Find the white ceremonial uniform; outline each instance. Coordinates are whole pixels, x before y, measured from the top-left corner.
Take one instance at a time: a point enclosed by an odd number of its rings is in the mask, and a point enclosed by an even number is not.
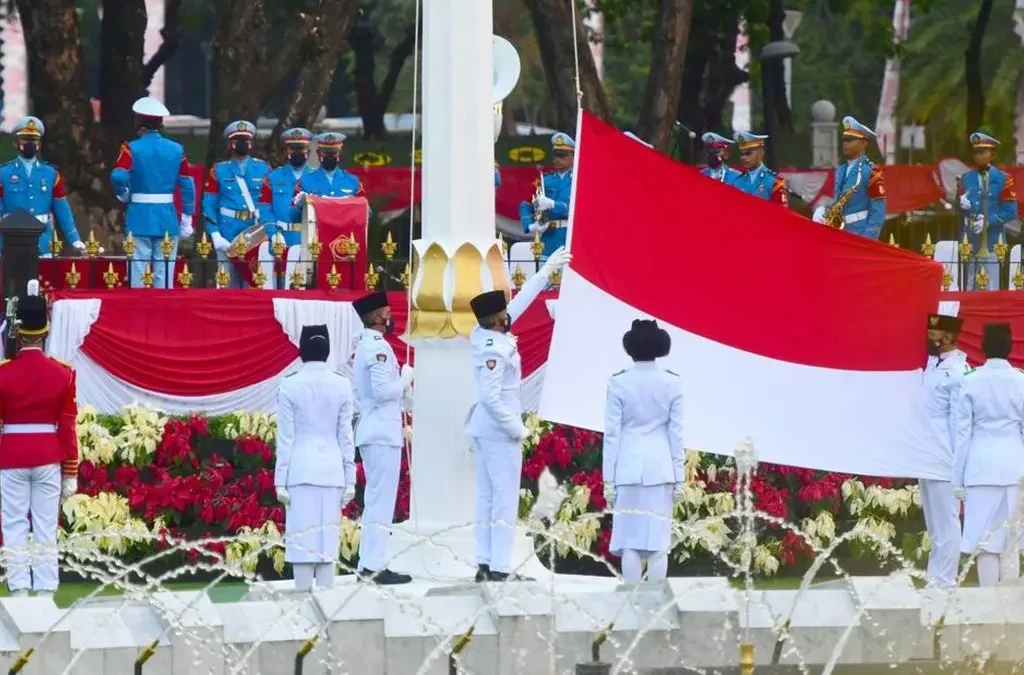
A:
[[[927,570],[929,581],[943,587],[951,587],[956,585],[961,542],[960,502],[956,499],[951,481],[945,481],[923,479],[919,481],[926,526],[931,542],[931,548]],[[965,373],[970,371],[965,354],[960,350],[947,352],[930,363],[924,374],[923,382],[925,406],[936,436],[943,441],[943,450],[952,466],[954,442],[952,416],[952,405],[958,399]]]
[[[1004,526],[1015,513],[1018,494],[1018,482],[1024,474],[1024,373],[1017,370],[1005,359],[989,359],[986,363],[963,378],[960,395],[952,410],[955,435],[955,451],[953,487],[966,487],[965,521],[963,530],[962,551],[970,554],[979,549],[989,553],[1003,553],[1008,529]]]
[[[334,563],[339,558],[342,500],[346,486],[355,484],[355,469],[352,421],[353,415],[353,397],[349,381],[333,371],[323,362],[307,362],[295,373],[282,379],[279,392],[275,487],[286,487],[291,500],[286,509],[285,535],[286,561],[293,563]]]
[[[499,573],[510,573],[514,533],[517,522],[522,463],[522,442],[529,433],[522,420],[523,409],[521,401],[521,361],[514,335],[477,326],[471,334],[474,376],[477,388],[477,399],[469,411],[465,432],[471,439],[475,450],[476,490],[476,549],[477,563]],[[548,273],[543,270],[530,278],[505,309],[514,324],[548,283]]]
[[[396,357],[391,346],[379,331],[367,328],[359,335],[353,359],[353,380],[358,416],[355,431],[355,444],[359,447],[366,479],[359,557],[361,568],[381,572],[386,566],[387,543],[393,521],[400,473],[402,446],[402,413],[404,390]]]
[[[683,397],[680,377],[652,362],[639,362],[610,378],[607,393],[602,458],[603,481],[616,484],[616,499],[610,550],[618,556],[625,549],[643,552],[667,552],[670,547],[673,513],[673,488],[685,480],[683,433]]]

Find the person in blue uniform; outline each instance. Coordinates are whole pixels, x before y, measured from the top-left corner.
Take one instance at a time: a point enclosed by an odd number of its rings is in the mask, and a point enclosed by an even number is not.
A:
[[[961,237],[966,233],[973,252],[968,264],[966,274],[971,288],[975,290],[988,290],[977,288],[978,265],[983,265],[988,276],[989,288],[999,288],[1000,273],[998,260],[994,254],[994,248],[1001,234],[1005,237],[1004,229],[1006,223],[1019,217],[1014,177],[993,165],[1000,142],[988,134],[978,131],[970,136],[976,168],[966,172],[958,182],[956,207],[961,220]]]
[[[748,132],[737,132],[736,141],[739,147],[743,171],[733,182],[734,187],[746,193],[788,207],[788,192],[784,180],[764,165],[765,143],[769,136],[755,134]]]
[[[292,222],[301,220],[301,208],[307,195],[323,197],[346,198],[359,196],[366,197],[365,192],[359,178],[340,167],[340,159],[346,135],[339,132],[326,132],[315,136],[320,167],[302,176],[296,184],[291,215]]]
[[[51,244],[54,236],[53,220],[56,219],[65,241],[78,250],[84,251],[85,247],[76,228],[73,215],[67,200],[66,186],[60,173],[55,166],[38,159],[45,128],[41,120],[30,116],[22,119],[14,128],[15,139],[14,144],[19,156],[0,167],[0,218],[20,209],[25,209],[46,226],[39,239],[39,256],[46,258],[52,257]]]
[[[227,262],[232,245],[238,236],[257,222],[259,215],[257,205],[261,184],[271,169],[265,161],[251,156],[256,128],[251,122],[240,120],[228,124],[223,133],[229,148],[229,159],[216,164],[209,170],[203,200],[203,212],[208,232],[219,262]],[[226,265],[230,277],[228,286],[233,288],[242,287],[242,278],[236,265]]]
[[[543,195],[536,199],[534,203],[525,201],[521,203],[519,212],[521,224],[525,233],[538,234],[544,246],[543,256],[544,260],[556,250],[565,246],[573,177],[572,173],[576,143],[568,134],[558,132],[552,136],[552,171],[546,173],[534,184],[537,188],[543,180]]]
[[[728,166],[729,148],[735,143],[731,140],[713,132],[705,132],[700,139],[707,153],[707,167],[701,171],[703,175],[731,186],[739,176],[740,172]]]
[[[886,198],[882,169],[871,162],[866,155],[869,143],[875,139],[875,132],[848,115],[842,119],[842,151],[847,161],[835,171],[833,204],[849,192],[850,197],[842,211],[844,230],[878,241],[885,220],[886,210]],[[825,223],[826,204],[817,208],[813,215],[814,222]]]
[[[172,288],[174,281],[174,266],[179,238],[192,237],[196,194],[188,160],[181,144],[162,136],[163,118],[171,114],[163,104],[149,97],[144,97],[132,104],[139,133],[138,138],[122,145],[111,176],[115,194],[119,200],[127,205],[126,220],[126,234],[131,234],[136,246],[129,272],[131,286],[136,289],[144,286],[143,276],[148,266],[152,269],[155,288]],[[159,247],[165,236],[170,236],[173,245],[168,263]],[[182,213],[179,219],[174,202],[175,187],[180,187]]]
[[[293,128],[284,131],[281,138],[286,152],[287,162],[268,173],[262,183],[259,197],[260,221],[264,226],[267,237],[266,245],[261,245],[258,258],[267,280],[265,288],[274,288],[275,280],[272,246],[279,233],[288,250],[287,259],[291,261],[292,268],[298,259],[301,242],[301,219],[292,221],[292,200],[298,180],[313,170],[307,164],[312,133],[304,128]],[[286,270],[285,279],[290,279],[290,272]]]

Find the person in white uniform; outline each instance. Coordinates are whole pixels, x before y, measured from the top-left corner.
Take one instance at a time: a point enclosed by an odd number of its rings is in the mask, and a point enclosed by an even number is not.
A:
[[[942,443],[941,449],[952,466],[953,446],[952,405],[958,399],[965,374],[970,371],[966,355],[957,348],[957,339],[962,326],[962,319],[946,314],[930,314],[927,323],[927,348],[930,359],[923,378],[925,406],[936,436]],[[955,497],[952,483],[948,480],[923,479],[919,481],[926,527],[932,544],[927,567],[928,586],[948,588],[956,586],[961,544],[960,502]]]
[[[613,526],[610,547],[612,553],[622,557],[623,580],[630,585],[642,581],[645,561],[648,581],[659,581],[666,578],[671,539],[674,505],[682,497],[685,478],[683,435],[683,397],[680,376],[658,366],[656,359],[668,356],[671,346],[670,335],[653,320],[634,320],[630,329],[623,337],[623,348],[635,363],[632,367],[614,374],[608,384],[603,443],[602,468],[606,501],[613,507]]]
[[[968,554],[978,553],[977,564],[979,582],[983,587],[1016,580],[1019,576],[1020,527],[1018,508],[1018,483],[1024,475],[1024,374],[1007,362],[1013,345],[1010,324],[986,324],[981,345],[987,362],[964,377],[960,395],[954,406],[955,456],[952,481],[958,498],[966,500],[961,552]],[[1011,528],[1015,531],[1015,541],[1009,535]]]
[[[476,483],[476,554],[478,566],[476,582],[510,580],[514,534],[517,520],[522,461],[522,443],[529,433],[522,420],[521,387],[521,363],[515,337],[510,332],[511,327],[547,285],[550,275],[570,261],[571,255],[562,247],[551,254],[538,273],[530,279],[509,303],[504,291],[498,290],[479,294],[471,300],[471,307],[479,323],[473,330],[470,337],[477,396],[468,416],[465,432],[470,438],[475,455]]]
[[[292,563],[296,590],[312,590],[314,579],[318,590],[332,586],[340,547],[341,512],[344,504],[351,500],[355,492],[355,450],[353,440],[353,397],[350,383],[346,378],[329,369],[326,363],[330,350],[327,326],[303,326],[300,338],[299,353],[303,363],[300,369],[282,380],[278,395],[277,448],[274,480],[278,499],[285,507],[285,560]]]
[[[359,556],[360,566],[359,579],[385,585],[408,583],[412,577],[386,569],[387,546],[394,515],[400,472],[403,442],[403,408],[409,405],[413,370],[408,365],[400,370],[393,350],[384,336],[394,332],[394,324],[386,293],[378,292],[360,298],[352,304],[365,326],[357,341],[353,359],[353,381],[358,415],[355,430],[355,442],[359,450],[366,478]]]

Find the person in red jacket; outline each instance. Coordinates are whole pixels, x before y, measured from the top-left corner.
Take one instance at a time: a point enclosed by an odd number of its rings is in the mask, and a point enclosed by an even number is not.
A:
[[[68,365],[46,355],[42,348],[49,328],[46,301],[39,294],[39,281],[29,281],[27,295],[19,299],[17,311],[18,352],[14,359],[0,362],[0,528],[3,536],[9,589],[14,596],[26,596],[30,589],[51,597],[58,585],[57,525],[60,501],[76,493],[79,454],[76,430],[76,372]],[[30,529],[33,535],[31,549],[28,540]]]

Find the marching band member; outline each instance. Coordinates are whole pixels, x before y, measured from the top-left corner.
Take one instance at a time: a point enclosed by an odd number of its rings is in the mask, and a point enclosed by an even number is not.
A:
[[[356,476],[352,425],[353,413],[353,396],[349,380],[329,369],[326,362],[330,352],[329,334],[326,325],[302,327],[299,348],[302,368],[281,380],[278,399],[277,449],[274,481],[278,498],[286,509],[285,524],[286,561],[292,563],[296,589],[311,590],[315,578],[317,589],[332,586],[340,547],[341,512],[344,505],[354,497]]]
[[[305,128],[293,128],[283,132],[282,139],[287,155],[287,163],[275,168],[266,175],[260,189],[260,222],[264,225],[268,244],[266,254],[261,251],[259,263],[264,266],[268,287],[273,288],[276,280],[273,271],[271,247],[280,233],[284,244],[288,252],[288,259],[296,260],[299,250],[292,251],[292,247],[301,246],[301,220],[292,220],[292,201],[296,185],[301,177],[313,171],[308,165],[309,150],[312,134]],[[286,273],[286,280],[291,275]]]
[[[788,207],[788,193],[784,179],[764,165],[765,143],[769,136],[755,134],[748,132],[738,132],[735,137],[740,150],[741,160],[744,170],[734,181],[733,185],[738,189],[746,193]]]
[[[170,114],[163,104],[147,96],[137,100],[133,105],[139,137],[122,145],[111,176],[115,194],[120,201],[126,204],[126,234],[131,234],[136,246],[130,267],[130,286],[142,289],[147,266],[152,270],[154,288],[172,288],[174,281],[173,262],[167,263],[159,246],[167,235],[173,243],[169,261],[176,260],[179,238],[192,237],[196,192],[188,161],[181,144],[162,135],[163,119]],[[181,188],[182,214],[179,220],[174,203],[175,185]]]
[[[386,292],[376,292],[356,300],[353,307],[362,320],[364,328],[358,339],[353,360],[353,380],[358,413],[354,440],[360,452],[366,479],[359,554],[361,579],[384,585],[408,583],[412,577],[391,571],[386,566],[387,543],[394,518],[403,447],[403,407],[408,407],[413,372],[411,367],[405,366],[400,370],[393,350],[385,337],[393,332],[394,324]]]
[[[957,183],[957,205],[962,224],[961,235],[966,234],[973,250],[967,272],[972,289],[976,290],[978,264],[984,265],[992,287],[998,288],[1000,284],[999,263],[993,252],[1006,223],[1017,218],[1018,208],[1014,177],[992,165],[1000,142],[991,136],[979,131],[970,135],[976,168],[967,171]],[[989,256],[983,263],[978,260],[979,255],[984,256],[985,251]],[[987,233],[983,242],[982,235],[987,223]]]
[[[44,355],[43,346],[49,329],[46,300],[39,295],[39,281],[29,281],[26,297],[20,298],[17,308],[19,349],[14,359],[0,364],[0,507],[0,515],[4,547],[9,552],[6,564],[10,592],[17,596],[27,595],[30,589],[41,595],[52,596],[58,586],[57,526],[60,501],[76,493],[79,455],[76,426],[76,376],[71,366]],[[32,532],[32,548],[27,539]]]
[[[535,198],[534,202],[522,201],[519,212],[521,224],[525,233],[538,234],[544,246],[543,258],[549,256],[556,250],[565,246],[573,178],[573,164],[576,145],[574,139],[567,134],[559,132],[552,135],[552,171],[544,173],[534,185],[542,194]]]
[[[301,207],[307,195],[326,197],[346,198],[366,195],[360,180],[357,176],[340,168],[340,159],[346,135],[339,132],[326,132],[316,136],[317,151],[320,167],[300,177],[295,187],[291,217],[292,222],[301,220]]]
[[[731,186],[739,176],[740,172],[728,166],[729,147],[735,143],[731,140],[713,132],[706,132],[701,136],[701,140],[707,153],[707,168],[703,169],[701,173],[708,177]]]
[[[477,396],[468,416],[464,432],[470,437],[475,456],[476,482],[476,554],[478,566],[476,581],[503,581],[510,578],[514,535],[517,519],[522,458],[522,442],[529,433],[522,420],[523,407],[520,400],[521,364],[515,337],[510,332],[511,327],[547,285],[551,273],[560,269],[571,260],[571,254],[560,248],[552,253],[537,274],[531,277],[511,301],[507,303],[504,291],[498,290],[482,293],[471,300],[471,307],[479,323],[470,336]]]
[[[54,237],[53,218],[57,221],[65,241],[79,251],[84,251],[85,247],[76,228],[73,214],[68,203],[66,186],[58,169],[51,164],[41,161],[38,155],[45,129],[41,120],[30,116],[22,119],[13,130],[18,157],[0,167],[0,217],[23,208],[44,224],[44,230],[39,239],[39,256],[46,259],[52,256],[51,245]]]
[[[842,220],[846,230],[878,241],[885,219],[886,201],[882,169],[871,162],[866,155],[869,142],[875,138],[875,132],[848,115],[842,121],[842,150],[847,161],[836,170],[834,180],[834,196],[831,205],[842,201]],[[819,206],[812,215],[815,222],[826,223],[827,206]]]
[[[952,414],[953,406],[959,395],[965,374],[970,371],[965,354],[957,348],[957,340],[963,321],[957,317],[943,314],[940,306],[940,313],[929,315],[927,327],[927,348],[930,359],[924,374],[924,399],[929,418],[948,458],[952,463],[954,443]],[[927,569],[929,585],[947,588],[956,586],[961,543],[960,505],[954,494],[953,484],[948,480],[919,480],[925,522],[931,545]]]
[[[685,477],[683,437],[683,398],[679,375],[658,366],[656,360],[669,354],[671,343],[670,335],[653,320],[634,320],[630,329],[623,337],[623,348],[634,361],[632,368],[618,372],[610,378],[607,392],[602,466],[606,502],[614,508],[610,551],[622,557],[623,580],[630,584],[640,583],[643,575],[643,560],[647,562],[647,577],[650,582],[666,579],[675,501],[682,500]]]
[[[207,230],[220,263],[227,262],[232,244],[241,233],[256,223],[260,215],[253,195],[259,196],[262,183],[271,169],[265,161],[251,156],[256,129],[256,125],[244,120],[238,120],[227,125],[224,132],[229,148],[229,159],[215,164],[209,171],[203,198],[203,210]],[[235,264],[228,264],[227,269],[229,276],[228,287],[238,288],[242,287],[242,277]]]
[[[954,405],[955,459],[952,479],[957,497],[966,501],[961,552],[971,554],[978,552],[977,565],[980,586],[991,586],[1003,581],[1013,581],[1019,577],[1020,539],[1008,541],[1008,529],[1019,535],[1023,530],[1020,521],[1024,514],[1018,512],[1018,484],[1024,473],[1024,375],[1007,361],[1013,345],[1010,324],[986,324],[981,346],[987,362],[964,377],[960,395]]]

